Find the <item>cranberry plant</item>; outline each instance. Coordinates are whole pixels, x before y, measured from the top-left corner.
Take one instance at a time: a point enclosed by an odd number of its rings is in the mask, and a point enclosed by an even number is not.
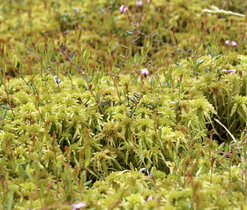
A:
[[[0,195],[1,209],[75,209],[84,208],[107,209],[152,209],[163,208],[167,209],[242,208],[246,207],[247,185],[246,149],[247,131],[247,120],[246,23],[244,9],[247,5],[245,1],[205,1],[193,0],[188,3],[182,0],[166,1],[153,0],[123,1],[106,0],[98,1],[78,0],[50,1],[12,0],[1,4],[0,20],[1,24],[0,53]]]

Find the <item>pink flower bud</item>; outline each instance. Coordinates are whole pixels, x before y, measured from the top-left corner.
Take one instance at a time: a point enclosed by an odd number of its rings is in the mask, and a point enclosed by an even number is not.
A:
[[[236,70],[235,69],[232,69],[228,70],[228,74],[229,73],[235,74],[236,72]]]
[[[236,41],[232,41],[231,44],[233,47],[237,47],[237,42]]]
[[[74,13],[78,13],[80,11],[78,7],[74,7],[72,8],[74,11]]]
[[[229,42],[231,41],[227,40],[225,41],[225,45],[229,45]]]
[[[86,204],[86,203],[82,201],[83,202],[80,202],[76,204],[71,204],[71,205],[73,209],[74,210],[80,209],[81,208],[87,205]]]
[[[230,74],[230,73],[235,74],[236,72],[236,70],[234,69],[226,70],[228,69],[223,69],[222,71],[227,73]]]
[[[145,76],[149,75],[149,72],[147,68],[143,68],[145,69],[141,69],[141,74]]]
[[[149,201],[153,199],[151,194],[150,196],[149,194],[149,198],[148,196],[147,201]]]
[[[124,11],[124,5],[121,5],[120,8],[120,12],[123,13]]]
[[[128,7],[126,7],[123,5],[121,5],[120,10],[121,13],[126,13],[128,11]]]
[[[58,84],[58,83],[61,84],[62,83],[60,79],[59,80],[58,76],[54,76],[54,82]]]
[[[141,7],[143,3],[142,0],[140,0],[136,2],[136,5],[140,7],[140,5]]]
[[[147,0],[147,4],[150,4],[150,0]]]

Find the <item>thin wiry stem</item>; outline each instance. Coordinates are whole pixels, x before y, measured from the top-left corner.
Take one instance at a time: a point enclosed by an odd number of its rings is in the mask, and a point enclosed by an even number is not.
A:
[[[100,102],[96,97],[93,92],[91,88],[91,86],[88,81],[87,76],[82,72],[81,68],[76,65],[73,61],[67,54],[66,51],[65,53],[66,48],[65,46],[62,50],[63,55],[67,58],[70,62],[82,76],[86,82],[89,90],[91,94],[96,102],[98,107],[101,114],[104,115],[103,109],[101,105],[100,106]]]

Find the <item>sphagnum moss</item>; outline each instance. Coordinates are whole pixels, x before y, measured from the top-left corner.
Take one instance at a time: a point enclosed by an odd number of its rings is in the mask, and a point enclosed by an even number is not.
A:
[[[222,10],[203,12],[205,8],[211,8],[211,1],[202,2],[197,0],[187,3],[183,1],[132,1],[128,2],[102,1],[53,1],[47,0],[36,2],[28,0],[14,1],[1,5],[0,19],[2,36],[0,42],[1,65],[0,70],[0,150],[1,208],[6,209],[77,209],[81,208],[108,209],[225,209],[242,208],[246,207],[247,185],[246,146],[247,89],[245,21],[241,16],[246,5],[245,1],[227,2],[222,5],[219,1],[213,2]]]

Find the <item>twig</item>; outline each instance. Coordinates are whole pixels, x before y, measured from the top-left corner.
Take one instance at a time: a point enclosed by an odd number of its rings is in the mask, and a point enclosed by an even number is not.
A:
[[[237,142],[235,138],[225,126],[217,119],[214,120],[218,123],[224,128],[234,141],[235,142]]]
[[[237,13],[230,11],[223,10],[218,8],[219,7],[213,6],[211,6],[211,11],[210,9],[206,9],[202,10],[202,12],[216,14],[231,15],[238,16],[236,17],[241,17],[245,18],[246,16],[242,14]]]

